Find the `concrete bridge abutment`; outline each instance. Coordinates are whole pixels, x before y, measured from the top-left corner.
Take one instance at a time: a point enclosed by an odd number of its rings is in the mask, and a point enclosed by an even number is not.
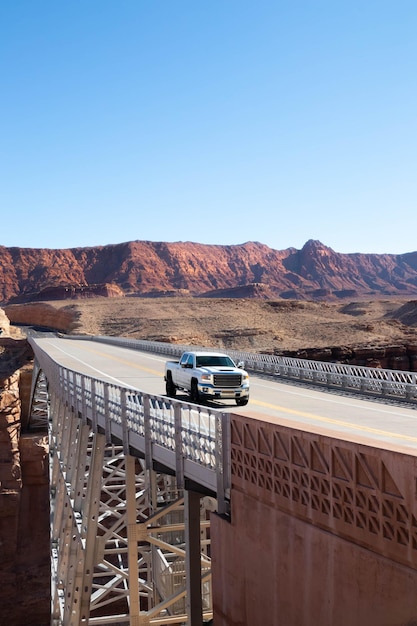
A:
[[[230,522],[213,514],[211,523],[214,618],[215,626],[411,626],[417,623],[417,583],[416,458],[401,451],[383,449],[240,416],[232,416],[232,481]]]

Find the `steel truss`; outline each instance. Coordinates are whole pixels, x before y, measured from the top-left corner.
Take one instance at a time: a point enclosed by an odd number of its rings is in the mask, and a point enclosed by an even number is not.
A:
[[[147,467],[144,460],[124,453],[123,447],[106,440],[106,435],[92,430],[91,425],[74,413],[66,401],[52,391],[50,397],[50,429],[51,546],[52,560],[52,625],[63,626],[111,624],[139,626],[171,624],[198,624],[212,618],[210,540],[208,512],[213,506],[212,500],[196,492],[178,489],[175,476]]]
[[[30,431],[39,431],[39,430],[47,432],[48,428],[48,418],[49,414],[48,405],[49,402],[48,395],[47,381],[44,372],[39,367],[38,363],[35,360],[32,378],[31,403],[28,423]]]

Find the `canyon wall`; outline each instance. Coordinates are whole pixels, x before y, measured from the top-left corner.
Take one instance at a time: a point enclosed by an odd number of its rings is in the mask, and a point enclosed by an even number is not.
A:
[[[14,339],[9,336],[10,324],[4,313],[0,309],[0,555],[0,591],[1,623],[10,626],[44,626],[50,622],[50,561],[49,528],[48,449],[47,434],[24,432],[21,419],[27,415],[31,375],[31,348],[25,339]]]
[[[278,355],[317,361],[338,363],[385,369],[417,372],[417,342],[412,344],[402,344],[383,346],[361,346],[355,347],[335,346],[324,348],[313,348],[291,351],[275,351],[274,354]]]

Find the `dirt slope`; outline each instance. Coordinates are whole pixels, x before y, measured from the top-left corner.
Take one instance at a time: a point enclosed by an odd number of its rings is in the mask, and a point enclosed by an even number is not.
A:
[[[203,299],[174,297],[170,298],[100,298],[83,301],[68,305],[67,301],[47,303],[47,308],[59,309],[58,320],[68,319],[67,328],[70,332],[128,337],[254,351],[295,350],[307,348],[335,346],[374,346],[417,343],[417,301],[393,300],[382,300],[355,302],[347,304],[289,301],[268,301],[249,299]],[[12,322],[14,306],[4,308]],[[50,312],[41,316],[50,326],[52,317]]]

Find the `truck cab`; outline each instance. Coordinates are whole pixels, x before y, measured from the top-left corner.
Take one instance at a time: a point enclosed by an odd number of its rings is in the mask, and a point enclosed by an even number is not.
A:
[[[234,399],[238,405],[244,405],[248,403],[249,397],[249,376],[239,363],[237,367],[233,360],[226,354],[218,352],[209,352],[197,351],[195,352],[184,352],[178,362],[169,361],[166,365],[165,372],[166,389],[167,395],[173,397],[178,389],[186,390],[190,395],[193,402],[198,402],[204,399]]]

